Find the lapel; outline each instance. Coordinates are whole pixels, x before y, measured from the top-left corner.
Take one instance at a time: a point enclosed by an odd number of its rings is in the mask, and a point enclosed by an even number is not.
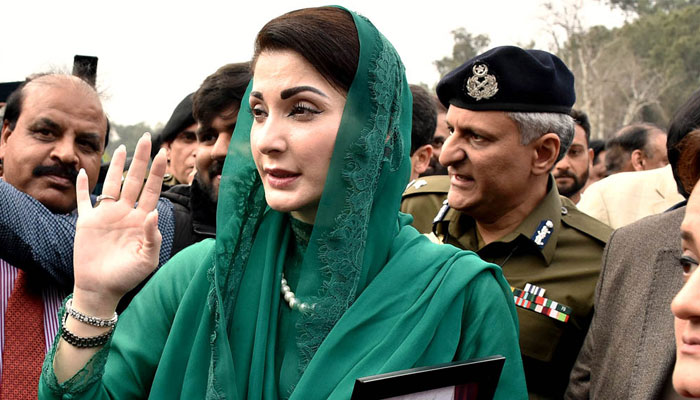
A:
[[[658,174],[656,179],[654,179],[655,185],[655,191],[658,196],[658,202],[653,205],[653,213],[661,213],[667,210],[672,205],[685,200],[678,192],[677,187],[670,164],[665,167],[658,169]]]
[[[670,309],[671,301],[682,285],[682,274],[678,259],[680,252],[680,225],[684,212],[680,212],[673,216],[660,230],[658,237],[666,237],[665,243],[659,250],[652,266],[652,279],[646,296],[648,300],[642,325],[638,327],[642,333],[631,376],[630,399],[651,398],[657,398],[661,396],[666,379],[672,371],[675,358],[675,343],[673,323],[673,316]]]

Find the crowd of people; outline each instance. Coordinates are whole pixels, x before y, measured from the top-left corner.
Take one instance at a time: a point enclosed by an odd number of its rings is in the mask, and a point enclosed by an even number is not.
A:
[[[130,160],[123,145],[114,150],[107,172],[100,174],[102,156],[109,140],[110,124],[94,86],[79,76],[51,73],[33,74],[10,93],[3,110],[0,143],[0,399],[202,398],[213,399],[350,399],[357,378],[413,368],[498,355],[505,357],[494,399],[671,399],[700,396],[700,275],[695,273],[700,255],[700,90],[695,91],[674,115],[667,131],[646,122],[625,126],[606,142],[592,140],[587,113],[575,108],[574,75],[558,57],[545,51],[501,45],[478,55],[441,78],[434,95],[421,86],[408,84],[399,54],[369,20],[339,6],[296,10],[269,21],[257,35],[252,61],[224,65],[183,98],[160,133],[142,135]]]

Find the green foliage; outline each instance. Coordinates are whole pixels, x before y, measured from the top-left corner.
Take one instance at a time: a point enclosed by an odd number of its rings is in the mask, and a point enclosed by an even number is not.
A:
[[[453,52],[451,57],[445,57],[440,60],[435,61],[434,63],[441,77],[447,73],[462,65],[462,64],[480,53],[489,46],[490,38],[486,35],[480,34],[475,36],[467,32],[465,28],[459,28],[452,31],[454,42]]]
[[[587,113],[591,121],[593,139],[611,137],[620,127],[635,122],[651,122],[663,127],[667,125],[676,110],[700,85],[700,0],[607,0],[612,5],[638,15],[619,28],[609,29],[603,26],[595,26],[584,29],[578,14],[581,10],[581,3],[565,6],[550,4],[548,9],[552,17],[550,23],[557,48],[556,53],[574,73],[577,99],[575,107]],[[473,36],[461,28],[452,32],[455,40],[452,56],[434,62],[442,76],[484,50],[489,44],[489,36],[481,35]],[[558,37],[566,37],[565,42],[559,42]],[[520,47],[533,47],[534,43]]]
[[[657,71],[667,83],[669,87],[659,96],[667,115],[672,113],[700,84],[700,4],[668,13],[658,13],[640,18],[636,21],[621,28],[619,34],[633,53],[643,61],[646,67]]]
[[[566,43],[557,53],[573,71],[576,78],[577,107],[588,113],[591,120],[593,138],[609,137],[622,126],[634,122],[644,121],[666,126],[675,110],[700,84],[700,6],[686,6],[680,10],[643,15],[619,28],[613,29],[597,26],[570,35]]]
[[[658,12],[670,12],[690,6],[695,6],[700,5],[700,0],[608,0],[609,4],[626,12],[634,13],[640,16],[654,14]]]

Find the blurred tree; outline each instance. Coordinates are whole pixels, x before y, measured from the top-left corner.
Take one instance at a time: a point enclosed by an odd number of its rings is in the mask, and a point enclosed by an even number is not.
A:
[[[682,10],[664,11],[642,15],[617,29],[610,29],[600,26],[583,29],[579,19],[581,0],[577,0],[569,9],[551,5],[553,22],[553,34],[567,39],[563,41],[555,41],[555,51],[573,71],[576,78],[577,106],[590,115],[593,138],[609,137],[620,127],[633,122],[645,121],[665,126],[675,110],[700,84],[700,25],[700,6],[685,6]]]
[[[567,0],[544,4],[549,14],[546,19],[552,38],[552,51],[560,57],[574,73],[577,98],[575,106],[588,114],[591,122],[593,138],[606,138],[611,136],[622,126],[635,122],[650,122],[665,127],[675,111],[700,84],[700,0],[606,0],[610,4],[636,15],[619,28],[612,29],[602,26],[584,27],[581,17],[584,0]],[[472,35],[463,28],[452,31],[455,41],[452,56],[433,62],[442,76],[484,50],[490,41],[487,35]]]
[[[110,142],[105,152],[104,161],[109,161],[111,159],[111,155],[118,146],[122,144],[126,145],[127,155],[129,158],[134,152],[137,141],[145,132],[150,132],[153,136],[162,129],[162,124],[156,124],[156,126],[152,127],[144,122],[141,122],[134,125],[121,125],[113,122],[111,123]]]
[[[611,7],[618,8],[626,12],[635,14],[639,16],[653,14],[659,12],[669,12],[687,7],[688,6],[700,5],[700,0],[607,0]]]
[[[490,42],[490,38],[486,35],[480,34],[475,36],[469,33],[463,27],[453,30],[452,33],[454,40],[453,52],[451,57],[443,57],[441,60],[433,61],[441,77],[460,66],[465,62],[477,55],[487,48]]]
[[[592,138],[602,138],[605,130],[605,120],[602,116],[606,105],[606,94],[609,84],[612,80],[610,75],[616,70],[602,67],[606,61],[609,48],[614,45],[615,41],[612,31],[602,26],[595,26],[586,30],[581,19],[581,11],[584,5],[582,0],[575,0],[567,2],[545,3],[544,7],[548,12],[547,22],[553,42],[553,52],[559,56],[572,71],[575,77],[575,87],[577,98],[575,107],[588,113],[592,129]]]
[[[657,12],[656,14],[644,16],[633,22],[622,27],[619,31],[620,37],[624,38],[625,44],[643,63],[645,68],[653,71],[660,84],[658,88],[658,105],[661,109],[661,117],[667,121],[692,92],[700,86],[700,5],[694,5],[669,12]],[[655,79],[650,75],[645,79]]]

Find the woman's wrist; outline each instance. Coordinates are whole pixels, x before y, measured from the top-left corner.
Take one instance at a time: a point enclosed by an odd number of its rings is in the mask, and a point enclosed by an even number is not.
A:
[[[72,308],[86,315],[102,319],[109,319],[113,316],[119,302],[120,298],[92,291],[85,291],[75,287],[74,290],[72,302]]]

